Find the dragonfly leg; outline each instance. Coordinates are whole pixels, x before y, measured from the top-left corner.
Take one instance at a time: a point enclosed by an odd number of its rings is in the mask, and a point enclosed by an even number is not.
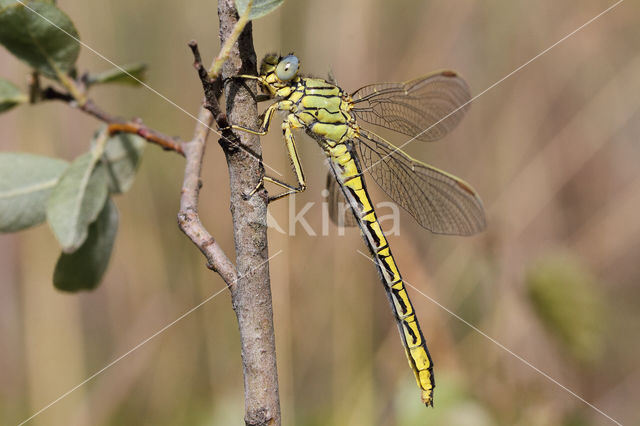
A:
[[[273,98],[271,95],[262,93],[254,96],[255,101],[259,103],[259,102],[263,102],[273,100]]]
[[[286,191],[280,194],[273,196],[269,196],[268,201],[270,203],[277,200],[284,198],[292,194],[301,192],[306,189],[306,185],[297,187],[290,185],[286,183],[270,177],[266,176],[265,175],[264,180],[275,184],[281,187],[286,189]]]
[[[296,187],[280,180],[269,176],[264,176],[262,181],[251,191],[248,194],[244,195],[245,200],[250,198],[259,190],[264,187],[264,183],[267,182],[272,183],[281,187],[287,190],[283,193],[276,196],[270,196],[268,200],[269,203],[278,199],[283,198],[293,193],[301,192],[304,190],[299,187]]]
[[[285,192],[273,196],[269,196],[268,201],[270,203],[279,199],[284,198],[292,194],[302,192],[306,189],[306,183],[300,161],[297,152],[292,129],[302,126],[291,116],[283,122],[282,127],[285,142],[289,156],[291,160],[292,167],[297,179],[298,186],[292,185],[275,178],[266,175],[252,191],[245,195],[245,200],[254,195],[258,190],[264,187],[264,181],[269,182],[277,185],[285,189]],[[265,120],[267,129],[269,125],[269,121]],[[272,115],[277,109],[274,109],[270,114]],[[243,127],[238,130],[247,131]]]
[[[243,74],[241,75],[237,75],[229,77],[226,79],[224,80],[241,79],[248,79],[259,80],[261,79],[260,76],[250,75]]]
[[[271,95],[263,93],[256,94],[245,85],[245,86],[250,92],[252,96],[256,102],[262,102],[274,99]],[[238,75],[234,76],[228,77],[222,82],[226,83],[227,81],[236,79],[239,80],[257,80],[261,82],[262,78],[258,76],[248,75]]]
[[[280,182],[275,182],[272,178],[271,181],[289,190],[275,196],[269,198],[269,202],[283,198],[295,193],[302,192],[306,189],[306,183],[301,163],[299,159],[295,144],[295,140],[293,134],[292,128],[301,127],[301,124],[297,121],[293,115],[289,115],[282,125],[283,134],[288,153],[291,160],[292,167],[297,179],[298,186],[296,187]]]
[[[238,130],[257,135],[264,135],[268,133],[271,121],[276,111],[289,111],[293,104],[291,101],[284,100],[275,103],[269,106],[262,115],[262,124],[259,129],[256,130],[240,126],[234,125],[229,126],[234,130]]]
[[[275,178],[268,176],[264,176],[263,179],[252,191],[245,195],[245,199],[249,199],[251,197],[260,189],[264,187],[264,183],[267,182],[272,183],[281,187],[285,189],[286,191],[282,193],[275,196],[270,196],[268,200],[269,203],[285,197],[294,193],[303,192],[304,188],[294,186]]]
[[[269,196],[268,201],[269,203],[296,193],[303,192],[306,188],[306,183],[300,161],[296,150],[295,141],[292,130],[293,128],[300,127],[299,123],[293,119],[293,116],[289,116],[282,124],[283,133],[288,153],[291,160],[292,167],[296,177],[298,185],[296,186],[286,183],[278,179],[268,176],[264,176],[263,181],[252,191],[251,195],[257,191],[263,185],[265,181],[275,184],[285,189],[285,191],[274,196]]]
[[[255,130],[241,126],[233,125],[230,126],[231,129],[238,130],[257,135],[263,135],[267,134],[271,123],[271,120],[276,110],[278,110],[279,102],[277,102],[268,107],[264,113],[262,119],[262,124],[259,129]]]

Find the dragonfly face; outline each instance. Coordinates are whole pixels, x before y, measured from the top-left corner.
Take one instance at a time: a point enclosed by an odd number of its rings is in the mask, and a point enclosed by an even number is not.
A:
[[[288,55],[284,57],[274,54],[268,54],[262,61],[260,69],[260,75],[258,79],[262,86],[263,90],[272,96],[287,96],[290,92],[285,89],[297,83],[297,75],[299,67],[299,61],[297,57],[293,55]]]
[[[345,199],[371,253],[390,301],[410,367],[414,373],[424,404],[432,405],[435,384],[432,361],[411,302],[386,238],[379,223],[365,184],[363,173],[367,171],[378,185],[424,227],[435,233],[469,235],[482,230],[485,225],[482,203],[473,188],[461,179],[412,158],[376,134],[360,127],[359,120],[399,132],[419,141],[433,141],[441,138],[455,128],[466,110],[471,98],[467,84],[453,71],[443,71],[432,73],[404,83],[384,83],[365,86],[350,95],[334,84],[325,80],[298,76],[299,59],[292,55],[281,57],[270,53],[263,59],[259,76],[243,76],[258,80],[265,92],[278,100],[265,111],[261,129],[257,131],[239,127],[233,128],[265,135],[276,110],[287,113],[282,125],[285,142],[298,183],[296,187],[265,175],[265,180],[279,185],[287,191],[269,199],[273,200],[304,190],[306,185],[294,138],[294,129],[303,129],[318,142],[328,158],[333,185],[329,185],[329,193],[338,191],[339,196],[329,196],[330,202]]]

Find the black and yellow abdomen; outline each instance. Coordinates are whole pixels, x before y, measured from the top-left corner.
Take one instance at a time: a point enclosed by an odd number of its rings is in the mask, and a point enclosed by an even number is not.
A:
[[[422,394],[423,401],[428,405],[433,405],[433,389],[435,385],[433,373],[433,364],[411,302],[386,238],[381,228],[368,193],[357,158],[353,153],[352,142],[359,134],[359,128],[350,112],[352,108],[350,97],[339,88],[323,80],[318,79],[300,78],[287,99],[293,103],[290,110],[289,122],[296,121],[296,127],[303,127],[310,136],[317,140],[330,160],[330,166],[341,187],[346,200],[352,209],[362,233],[366,244],[372,254],[394,314],[408,360]]]
[[[326,152],[330,159],[330,166],[341,187],[346,200],[351,207],[361,230],[366,244],[372,254],[393,311],[410,367],[414,373],[417,383],[421,390],[423,402],[428,405],[433,405],[433,390],[435,383],[433,372],[433,363],[405,286],[389,246],[388,241],[382,230],[366,188],[361,168],[356,157],[352,155],[349,143],[338,143],[333,147],[326,148]]]

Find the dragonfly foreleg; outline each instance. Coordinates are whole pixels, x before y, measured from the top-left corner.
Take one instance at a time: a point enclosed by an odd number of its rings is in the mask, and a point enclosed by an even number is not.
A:
[[[232,129],[241,131],[262,136],[268,133],[271,121],[276,111],[289,111],[292,106],[292,101],[283,100],[275,103],[269,106],[262,115],[262,124],[259,129],[256,130],[244,127],[243,126],[231,125]]]
[[[267,135],[271,122],[271,120],[276,110],[278,110],[279,102],[273,104],[267,108],[262,117],[262,124],[260,128],[256,130],[248,128],[242,126],[232,125],[230,127],[235,130],[238,130],[257,135]]]
[[[242,85],[249,91],[256,103],[274,99],[271,95],[261,93],[259,94],[254,93],[252,89],[248,87],[244,81],[242,81]],[[260,81],[262,79],[258,76],[248,75],[238,75],[229,77],[223,80],[223,84],[225,84],[231,80],[256,80]]]

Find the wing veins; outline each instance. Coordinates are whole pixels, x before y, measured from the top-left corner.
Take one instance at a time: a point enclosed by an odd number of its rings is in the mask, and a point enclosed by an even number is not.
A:
[[[432,141],[440,139],[455,128],[468,108],[468,104],[471,98],[470,91],[465,81],[450,71],[442,71],[427,75],[411,81],[402,83],[382,83],[365,86],[352,94],[354,107],[353,112],[357,118],[363,121],[399,132],[423,141]]]
[[[467,191],[468,184],[451,175],[414,160],[377,135],[363,130],[359,138],[355,141],[360,159],[364,165],[370,168],[369,173],[384,192],[406,210],[424,227],[434,232],[463,235],[468,235],[484,229],[485,220],[481,202],[475,193]]]

